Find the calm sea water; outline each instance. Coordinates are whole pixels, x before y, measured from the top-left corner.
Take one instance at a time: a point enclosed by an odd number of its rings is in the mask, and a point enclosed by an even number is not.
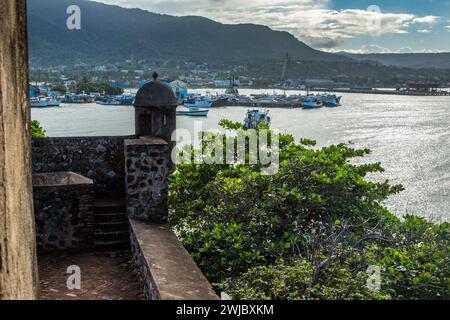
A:
[[[388,179],[394,184],[401,183],[407,189],[400,194],[392,197],[386,202],[386,206],[398,216],[407,213],[430,217],[439,220],[450,220],[450,97],[412,97],[383,95],[343,94],[342,106],[337,108],[323,108],[315,110],[285,109],[271,109],[272,127],[292,134],[298,138],[314,138],[321,146],[344,142],[352,142],[355,147],[369,147],[374,152],[364,161],[381,162],[385,169],[385,173],[371,179]],[[132,107],[120,106],[103,106],[95,104],[77,105],[66,104],[60,108],[32,109],[32,118],[40,121],[49,136],[67,136],[126,135],[134,133],[134,111]],[[220,119],[225,118],[236,121],[242,121],[247,108],[234,107],[212,108],[207,118],[177,117],[177,127],[194,131],[193,120],[201,120],[203,129],[215,129]],[[272,90],[241,90],[242,94],[273,92]],[[202,93],[208,90],[195,90]],[[287,92],[291,94],[299,92]]]

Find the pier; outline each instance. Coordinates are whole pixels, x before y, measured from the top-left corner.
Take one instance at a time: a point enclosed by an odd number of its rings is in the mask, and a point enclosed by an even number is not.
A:
[[[228,107],[232,106],[239,107],[246,107],[250,108],[250,107],[273,108],[300,108],[302,107],[300,102],[295,102],[290,103],[286,102],[261,102],[239,101],[217,101],[212,104],[212,107]]]
[[[321,92],[326,92],[330,91],[341,93],[350,93],[373,94],[400,95],[413,96],[450,96],[450,92],[443,90],[439,90],[440,84],[430,84],[414,83],[410,83],[405,85],[394,90],[381,89],[367,88],[333,88],[332,90],[328,88],[315,88],[310,90]]]

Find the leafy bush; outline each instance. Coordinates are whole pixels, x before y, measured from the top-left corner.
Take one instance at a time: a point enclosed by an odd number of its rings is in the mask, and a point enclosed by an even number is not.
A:
[[[31,120],[31,130],[32,138],[43,138],[46,136],[46,132],[45,131],[37,120],[33,120],[32,122]]]
[[[298,258],[289,264],[283,261],[279,261],[273,266],[260,266],[252,268],[242,275],[237,279],[229,280],[224,284],[224,289],[235,298],[244,299],[260,300],[299,299],[326,299],[341,300],[352,299],[356,300],[369,299],[389,299],[390,297],[378,291],[370,289],[366,286],[368,276],[367,273],[361,271],[355,274],[351,273],[348,268],[333,266],[326,270],[319,282],[313,285],[311,283],[315,270],[314,266],[309,260]]]
[[[106,95],[119,95],[123,94],[124,90],[122,88],[114,86],[111,84],[107,82],[98,83],[92,82],[90,78],[86,77],[83,77],[81,81],[78,84],[76,89],[76,93],[83,93],[81,92],[89,93],[96,92],[103,93]]]
[[[449,224],[436,225],[416,217],[407,216],[402,223],[381,204],[387,197],[403,190],[402,186],[390,186],[389,181],[372,182],[365,179],[368,173],[384,172],[379,163],[354,165],[352,159],[366,156],[370,151],[366,149],[360,150],[341,144],[317,149],[313,140],[305,140],[295,143],[293,136],[280,134],[280,170],[274,175],[260,174],[261,165],[235,164],[180,164],[170,181],[170,221],[183,243],[217,290],[226,290],[237,298],[316,299],[330,299],[441,298],[448,297],[448,246]],[[366,284],[368,266],[381,267],[382,289],[376,292],[368,290]],[[222,120],[221,125],[229,129],[239,129],[239,124]],[[204,143],[210,143],[210,134]]]

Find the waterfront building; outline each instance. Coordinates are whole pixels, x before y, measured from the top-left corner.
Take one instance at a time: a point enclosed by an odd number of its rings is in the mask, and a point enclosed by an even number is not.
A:
[[[187,83],[184,82],[180,80],[176,80],[169,83],[169,84],[178,99],[185,99],[188,95]]]

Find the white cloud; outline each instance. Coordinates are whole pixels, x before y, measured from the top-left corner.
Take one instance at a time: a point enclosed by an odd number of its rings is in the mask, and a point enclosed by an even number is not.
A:
[[[430,33],[433,31],[430,29],[420,29],[418,30],[417,31],[417,32],[422,33]]]
[[[412,22],[415,23],[429,24],[433,24],[437,23],[440,19],[440,17],[436,16],[428,15],[430,16],[418,17],[414,18]]]
[[[352,38],[364,35],[379,36],[386,34],[406,34],[412,24],[421,24],[421,31],[428,30],[427,26],[434,24],[440,19],[436,16],[418,16],[413,14],[403,13],[374,12],[356,9],[334,10],[329,9],[329,0],[190,0],[96,0],[102,2],[116,4],[128,7],[138,7],[161,13],[176,15],[199,15],[224,23],[253,23],[266,25],[276,30],[288,31],[300,39],[318,48],[328,48],[342,45],[345,39]]]
[[[382,53],[384,54],[389,53],[435,53],[444,52],[441,50],[433,49],[413,50],[412,48],[408,47],[403,47],[395,49],[383,47],[375,44],[370,44],[372,45],[363,45],[361,48],[357,49],[346,49],[343,51],[350,53],[359,54]],[[343,50],[331,50],[328,52],[338,52]]]

